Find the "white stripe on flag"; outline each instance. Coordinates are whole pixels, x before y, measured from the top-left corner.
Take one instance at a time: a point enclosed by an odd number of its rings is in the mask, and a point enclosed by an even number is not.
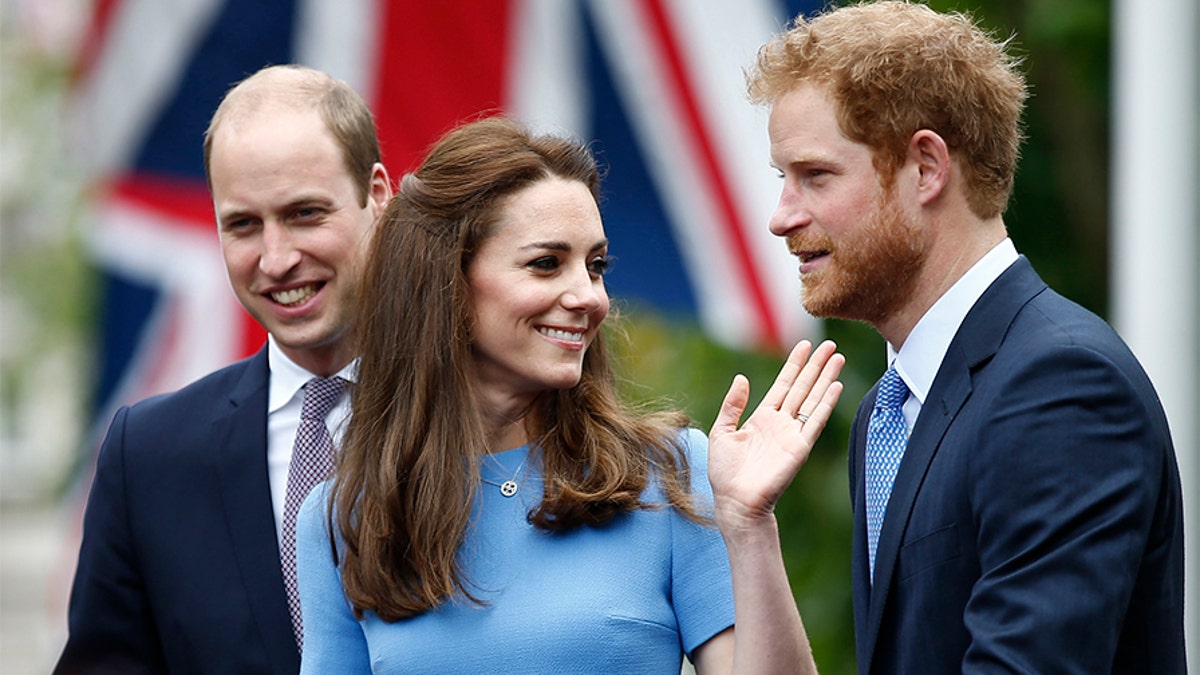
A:
[[[325,0],[299,0],[296,18],[294,56],[296,62],[325,72],[345,82],[371,104],[376,98],[380,30],[384,9],[380,0],[342,0],[336,3]]]
[[[510,115],[527,123],[535,130],[548,133],[564,133],[587,139],[590,122],[587,118],[588,98],[582,52],[585,42],[578,3],[559,0],[514,0],[510,29],[511,43],[505,87],[505,109]]]
[[[140,136],[150,129],[177,90],[180,75],[224,3],[214,0],[125,0],[117,5],[96,63],[79,89],[79,105],[75,105],[74,132],[78,136],[73,146],[80,149],[80,161],[85,168],[100,174],[109,174],[126,168],[141,145]]]
[[[628,0],[597,0],[588,3],[596,22],[602,49],[611,67],[619,91],[649,165],[651,175],[663,200],[692,287],[696,292],[700,318],[709,333],[725,344],[746,346],[761,343],[763,330],[749,291],[732,254],[736,247],[718,221],[712,186],[707,185],[700,171],[701,158],[683,131],[681,103],[667,94],[675,87],[655,45],[642,4]]]

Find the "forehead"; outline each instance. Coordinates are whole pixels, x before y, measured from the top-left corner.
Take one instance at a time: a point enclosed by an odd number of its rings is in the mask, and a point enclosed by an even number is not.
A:
[[[302,151],[308,148],[325,149],[331,145],[336,147],[336,142],[317,109],[288,107],[276,104],[264,104],[250,108],[245,107],[232,111],[214,130],[212,142],[213,162],[225,155],[259,152],[273,148],[279,151]]]
[[[812,149],[850,145],[858,145],[844,135],[837,120],[835,103],[826,88],[810,83],[803,83],[778,97],[771,107],[768,126],[773,156],[778,152],[790,150]]]
[[[351,180],[340,148],[316,111],[279,108],[263,108],[254,113],[229,119],[217,129],[213,137],[210,176],[215,199],[231,198],[239,201],[305,185],[318,190],[339,189]]]
[[[579,181],[550,177],[538,181],[508,196],[498,204],[497,224],[488,240],[517,245],[527,245],[537,242],[585,242],[590,246],[604,237],[603,225],[597,204],[588,187]]]

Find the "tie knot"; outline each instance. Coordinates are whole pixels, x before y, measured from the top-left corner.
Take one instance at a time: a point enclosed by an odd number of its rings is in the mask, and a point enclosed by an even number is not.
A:
[[[899,408],[907,397],[909,390],[895,368],[891,366],[881,379],[878,387],[875,406],[879,408]]]
[[[343,390],[347,381],[343,379],[337,376],[328,378],[313,377],[304,386],[304,394],[301,415],[301,419],[314,420],[323,420],[335,404]]]

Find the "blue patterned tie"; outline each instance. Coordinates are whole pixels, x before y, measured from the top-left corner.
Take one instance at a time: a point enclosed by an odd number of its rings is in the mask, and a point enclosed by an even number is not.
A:
[[[880,531],[895,477],[907,443],[906,425],[901,408],[910,391],[893,366],[888,370],[880,381],[874,407],[869,420],[865,452],[865,488],[868,552],[871,578],[873,583],[876,552]]]
[[[298,645],[303,646],[302,621],[295,573],[296,555],[296,518],[299,508],[311,489],[329,476],[333,467],[333,441],[324,419],[338,400],[346,384],[340,377],[323,378],[315,377],[305,383],[301,415],[289,468],[281,542],[281,559],[290,612]]]

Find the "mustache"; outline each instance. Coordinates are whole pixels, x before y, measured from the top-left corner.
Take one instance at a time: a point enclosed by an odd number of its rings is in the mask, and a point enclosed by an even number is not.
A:
[[[789,253],[795,256],[799,256],[803,253],[824,252],[833,252],[833,242],[827,237],[819,235],[805,235],[793,234],[786,237],[786,243]]]

